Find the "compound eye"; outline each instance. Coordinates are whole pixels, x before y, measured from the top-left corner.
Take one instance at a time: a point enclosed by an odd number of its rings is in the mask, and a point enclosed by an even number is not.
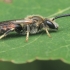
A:
[[[55,25],[50,21],[49,20],[45,20],[44,23],[44,24],[49,26],[49,28],[54,29],[55,29]]]

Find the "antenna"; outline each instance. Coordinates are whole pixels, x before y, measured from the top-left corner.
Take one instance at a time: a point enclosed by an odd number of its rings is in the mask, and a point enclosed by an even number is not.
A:
[[[51,20],[54,21],[56,19],[64,17],[66,17],[70,16],[70,14],[65,14],[63,15],[56,16]]]

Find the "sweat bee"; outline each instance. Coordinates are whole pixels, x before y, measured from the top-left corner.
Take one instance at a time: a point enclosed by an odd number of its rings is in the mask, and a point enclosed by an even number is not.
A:
[[[26,41],[28,41],[29,35],[30,34],[35,34],[40,32],[44,30],[45,30],[48,36],[51,37],[50,33],[48,32],[51,31],[57,31],[59,26],[58,25],[54,20],[59,18],[64,17],[70,16],[70,14],[65,14],[63,15],[53,17],[55,18],[50,19],[42,17],[37,15],[29,16],[23,19],[15,20],[4,21],[0,22],[0,34],[3,34],[0,36],[0,40],[1,39],[9,34],[10,32],[15,31],[20,34],[25,35],[26,35]]]

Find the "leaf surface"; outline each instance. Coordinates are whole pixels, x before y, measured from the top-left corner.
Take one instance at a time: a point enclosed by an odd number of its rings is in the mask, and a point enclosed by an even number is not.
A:
[[[4,61],[11,61],[15,63],[23,63],[30,62],[37,59],[42,60],[47,60],[51,59],[55,60],[58,59],[62,59],[64,62],[69,63],[70,63],[70,47],[69,49],[70,45],[70,17],[65,17],[67,18],[62,18],[55,21],[59,24],[59,30],[56,32],[50,32],[51,36],[53,37],[51,38],[50,38],[47,36],[45,32],[39,33],[41,34],[30,35],[29,40],[28,42],[25,42],[25,37],[27,36],[22,36],[18,34],[15,32],[10,33],[8,36],[0,40],[0,59]],[[22,19],[27,16],[30,15],[41,15],[41,16],[50,18],[55,16],[61,14],[69,13],[70,11],[70,5],[69,0],[57,0],[59,1],[53,0],[53,2],[49,0],[42,0],[44,1],[36,0],[1,0],[0,3],[0,21],[10,20],[17,19]]]

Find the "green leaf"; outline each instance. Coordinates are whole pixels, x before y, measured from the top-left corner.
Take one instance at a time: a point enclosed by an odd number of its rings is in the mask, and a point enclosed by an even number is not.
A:
[[[0,40],[0,60],[7,61],[11,61],[15,63],[23,63],[30,62],[37,59],[40,60],[46,60],[53,59],[51,60],[62,59],[64,62],[69,63],[70,63],[70,17],[65,17],[67,18],[62,18],[55,21],[59,24],[59,30],[56,32],[50,32],[50,33],[52,37],[53,38],[49,38],[45,32],[39,33],[41,34],[30,35],[29,40],[30,41],[26,42],[25,41],[26,36],[22,36],[18,34],[15,32],[10,33],[8,36]],[[70,5],[69,0],[53,0],[53,2],[50,0],[41,0],[43,1],[37,0],[11,0],[13,1],[5,0],[1,0],[0,3],[0,21],[11,20],[16,19],[20,19],[25,17],[29,15],[38,15],[36,14],[43,16],[43,17],[47,17],[51,18],[57,15],[62,14],[69,13],[70,11]]]

